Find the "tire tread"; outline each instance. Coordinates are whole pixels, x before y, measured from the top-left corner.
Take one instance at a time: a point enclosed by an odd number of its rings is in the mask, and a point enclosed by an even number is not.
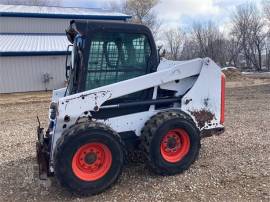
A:
[[[145,157],[147,160],[146,164],[150,169],[151,170],[160,175],[171,175],[171,173],[164,169],[161,169],[151,160],[150,155],[150,148],[153,138],[155,138],[155,134],[158,129],[163,123],[173,119],[179,119],[179,118],[187,121],[193,124],[196,128],[199,134],[199,130],[191,117],[187,114],[181,111],[175,110],[168,110],[170,111],[166,111],[160,112],[150,118],[145,124],[145,125],[142,130],[141,135],[141,148]],[[182,172],[188,168],[189,167],[182,167],[181,171],[179,172]],[[196,158],[194,159],[197,159],[199,154],[199,149],[196,154]],[[201,144],[199,143],[198,147],[200,148]]]
[[[102,130],[106,132],[111,134],[114,139],[119,142],[123,150],[124,155],[124,159],[125,161],[127,151],[126,151],[124,143],[118,133],[117,133],[112,129],[108,126],[102,123],[96,122],[84,122],[82,123],[76,124],[72,126],[68,129],[64,131],[61,137],[57,140],[56,144],[55,151],[53,154],[54,164],[55,162],[54,168],[58,167],[57,162],[58,162],[58,158],[61,158],[64,154],[63,155],[64,148],[66,143],[73,140],[72,139],[78,134],[83,132],[89,129],[95,129]],[[61,185],[68,189],[69,192],[73,194],[78,194],[82,196],[86,196],[93,195],[103,192],[105,190],[101,190],[97,192],[93,193],[86,192],[82,190],[74,190],[68,186],[66,181],[63,176],[58,174],[58,169],[55,169],[55,174],[57,177]],[[120,175],[119,175],[113,183],[105,189],[109,189],[118,179]],[[122,167],[121,170],[122,172]]]

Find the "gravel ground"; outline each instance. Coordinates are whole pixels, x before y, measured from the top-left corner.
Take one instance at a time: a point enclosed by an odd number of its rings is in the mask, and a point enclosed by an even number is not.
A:
[[[71,200],[76,201],[169,201],[173,200],[182,201],[270,201],[270,100],[270,84],[260,84],[248,86],[244,83],[238,87],[231,85],[227,90],[226,132],[220,136],[203,139],[201,152],[198,161],[186,172],[177,176],[165,177],[157,176],[151,173],[137,160],[126,166],[120,179],[112,188],[99,195],[86,198],[79,198],[68,193],[57,184],[54,179],[44,182],[38,180],[35,161],[35,129],[37,124],[35,116],[39,114],[43,124],[46,124],[49,93],[16,94],[10,95],[0,95],[0,201],[12,201],[16,200],[23,201],[67,201]]]

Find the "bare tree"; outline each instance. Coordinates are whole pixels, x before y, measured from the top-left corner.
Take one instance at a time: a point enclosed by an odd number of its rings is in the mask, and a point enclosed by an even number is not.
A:
[[[181,56],[181,60],[188,60],[192,59],[196,57],[200,57],[199,54],[199,50],[198,52],[199,47],[193,36],[190,34],[187,36],[186,37],[185,42],[184,42],[182,51]]]
[[[61,4],[61,0],[0,0],[0,4],[15,5],[26,5],[43,6],[57,6]]]
[[[264,9],[264,13],[266,18],[268,22],[268,35],[266,39],[265,57],[265,64],[268,70],[270,70],[270,0],[266,0],[268,1],[264,1],[263,5]]]
[[[210,21],[210,22],[206,23],[208,24],[196,22],[193,26],[192,31],[189,35],[189,40],[185,43],[182,55],[183,59],[190,59],[190,57],[203,57],[210,57],[221,65],[225,65],[227,61],[225,50],[226,50],[226,41],[224,35],[220,32],[218,28],[214,23]]]
[[[153,9],[159,2],[159,0],[123,0],[120,4],[118,3],[112,3],[111,6],[112,9],[118,11],[128,14],[132,16],[132,22],[143,24],[149,27],[152,31],[154,35],[156,35],[161,24],[157,17],[157,15],[154,11]]]
[[[166,45],[167,48],[169,49],[168,56],[169,59],[178,60],[180,59],[181,54],[182,50],[185,40],[185,36],[183,32],[182,32],[180,28],[176,29],[170,29],[164,32],[164,38]]]
[[[268,40],[266,44],[268,45],[266,45],[265,56],[265,65],[267,68],[269,72],[270,70],[270,42],[268,37]]]
[[[263,5],[264,9],[264,11],[265,15],[269,22],[270,22],[270,1],[268,0],[269,1],[264,1]]]
[[[239,39],[236,37],[230,37],[230,38],[226,40],[224,54],[226,54],[227,61],[227,65],[237,67],[239,64],[239,55],[241,51],[241,48]]]
[[[265,24],[255,4],[250,3],[246,3],[246,4],[239,6],[233,14],[232,20],[233,24],[233,28],[232,33],[238,40],[239,38],[241,48],[241,52],[244,56],[246,66],[255,68],[257,70],[261,70],[263,65],[262,54],[265,47],[266,32],[265,31]]]

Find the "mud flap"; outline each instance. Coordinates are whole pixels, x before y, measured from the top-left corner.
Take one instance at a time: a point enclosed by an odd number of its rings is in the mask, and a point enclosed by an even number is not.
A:
[[[47,145],[45,140],[44,139],[44,135],[43,131],[44,129],[39,126],[37,128],[37,132],[38,140],[36,143],[36,150],[37,160],[39,171],[39,178],[40,180],[44,180],[48,179],[49,171],[49,164],[48,153],[49,153],[48,149],[48,145]]]

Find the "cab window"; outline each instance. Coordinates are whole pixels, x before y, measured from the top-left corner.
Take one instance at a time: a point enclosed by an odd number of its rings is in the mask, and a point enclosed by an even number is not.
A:
[[[142,34],[116,33],[105,33],[96,33],[94,37],[91,39],[90,46],[89,56],[87,70],[85,91],[114,83],[126,80],[143,75],[145,75],[148,71],[148,62],[151,54],[149,42],[146,36]]]

